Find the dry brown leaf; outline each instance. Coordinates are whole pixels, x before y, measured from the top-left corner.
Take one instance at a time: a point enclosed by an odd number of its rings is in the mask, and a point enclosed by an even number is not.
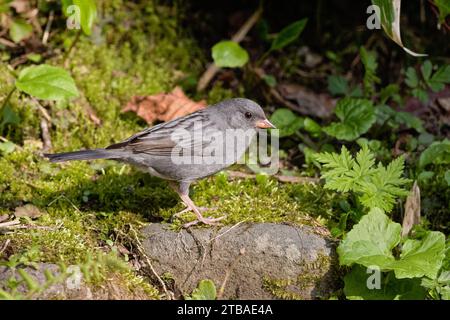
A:
[[[10,3],[10,6],[14,8],[17,13],[22,13],[26,12],[30,10],[30,1],[28,0],[15,0]]]
[[[196,102],[187,97],[181,88],[177,86],[169,93],[163,93],[147,96],[134,96],[122,110],[122,112],[132,111],[145,120],[148,124],[152,124],[156,121],[169,121],[176,118],[181,117],[206,107],[206,101],[202,100],[203,101]]]
[[[329,95],[316,93],[307,88],[297,84],[285,83],[287,84],[281,84],[277,86],[278,91],[283,98],[283,99],[287,100],[296,105],[295,111],[296,111],[305,116],[313,116],[322,119],[327,118],[331,116],[337,100],[331,98]]]
[[[0,216],[0,223],[5,221],[9,219],[9,215],[5,214],[1,215]]]
[[[405,213],[402,226],[402,238],[409,234],[413,226],[419,224],[420,220],[420,212],[421,208],[420,195],[420,190],[417,184],[417,181],[415,181],[412,188],[410,193],[406,200],[405,207]]]
[[[33,205],[29,204],[27,204],[27,205],[15,208],[15,214],[14,212],[15,217],[19,218],[20,217],[28,217],[32,219],[35,219],[43,215],[45,213],[40,210],[40,209]]]

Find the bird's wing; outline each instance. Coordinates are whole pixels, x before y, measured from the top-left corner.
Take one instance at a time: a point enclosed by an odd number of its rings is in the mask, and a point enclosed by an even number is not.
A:
[[[215,124],[209,115],[203,111],[199,111],[191,114],[184,117],[178,118],[169,122],[159,124],[153,127],[144,130],[121,142],[109,146],[105,149],[121,149],[137,153],[144,153],[157,156],[172,156],[173,148],[177,146],[184,149],[199,150],[195,148],[204,148],[206,143],[202,137],[195,133],[203,132]]]

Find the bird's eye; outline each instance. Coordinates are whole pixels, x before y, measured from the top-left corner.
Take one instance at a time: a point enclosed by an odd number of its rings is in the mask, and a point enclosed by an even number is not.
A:
[[[246,118],[248,119],[252,118],[252,114],[250,112],[246,112],[245,115]]]

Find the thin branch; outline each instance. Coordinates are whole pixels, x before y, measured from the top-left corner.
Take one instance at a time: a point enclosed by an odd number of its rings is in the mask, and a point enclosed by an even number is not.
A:
[[[250,30],[256,23],[260,18],[262,14],[262,6],[261,5],[233,36],[231,40],[237,43],[241,42],[245,37]],[[197,87],[197,92],[203,91],[208,85],[215,75],[220,69],[212,62],[207,69],[200,78]]]

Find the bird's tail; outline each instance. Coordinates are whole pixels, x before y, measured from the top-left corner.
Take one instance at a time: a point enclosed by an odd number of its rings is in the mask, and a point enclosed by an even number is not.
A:
[[[95,149],[91,150],[83,150],[71,152],[52,154],[45,154],[43,155],[52,162],[61,162],[75,160],[83,160],[106,159],[111,159],[116,158],[117,154],[113,152],[103,149]]]

